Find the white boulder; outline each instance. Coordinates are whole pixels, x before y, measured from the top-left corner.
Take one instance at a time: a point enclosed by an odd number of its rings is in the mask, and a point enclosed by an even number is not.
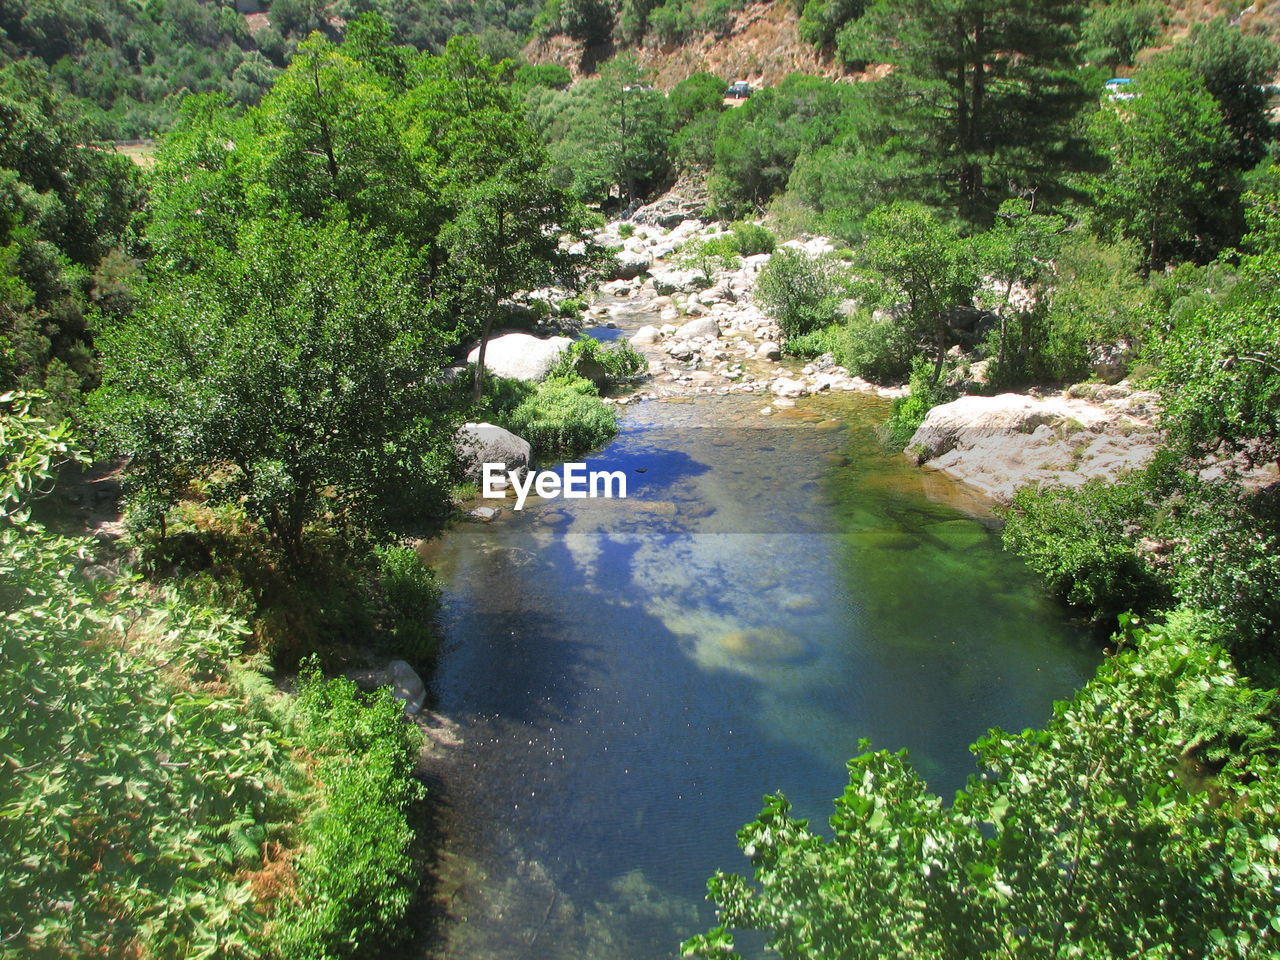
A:
[[[486,348],[485,363],[487,372],[504,377],[528,381],[537,381],[545,377],[561,353],[569,347],[573,340],[567,337],[553,337],[544,339],[521,333],[509,333],[490,340]],[[469,363],[478,363],[481,347],[477,346],[470,351],[467,358]]]

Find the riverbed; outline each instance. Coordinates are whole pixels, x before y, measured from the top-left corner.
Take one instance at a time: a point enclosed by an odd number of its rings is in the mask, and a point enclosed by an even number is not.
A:
[[[805,398],[765,419],[753,396],[674,397],[625,407],[617,440],[587,460],[588,468],[624,471],[628,498],[533,501],[491,523],[464,523],[423,549],[444,580],[443,651],[433,683],[425,765],[440,848],[431,872],[432,929],[406,956],[447,960],[641,960],[675,957],[680,940],[712,922],[704,881],[717,869],[744,870],[734,836],[769,792],[784,791],[800,814],[822,824],[864,737],[876,748],[906,748],[933,788],[949,794],[974,770],[968,745],[989,728],[1033,726],[1093,673],[1098,653],[1016,559],[1001,552],[996,522],[985,503],[944,477],[921,472],[880,446],[875,429],[887,416],[887,401],[859,393]]]

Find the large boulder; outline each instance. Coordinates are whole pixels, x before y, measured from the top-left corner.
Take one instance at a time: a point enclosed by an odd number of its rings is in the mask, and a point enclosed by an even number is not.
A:
[[[657,327],[650,324],[646,324],[636,331],[636,333],[629,338],[629,342],[634,346],[639,347],[651,345],[657,342],[661,339],[661,335]]]
[[[721,334],[719,323],[711,316],[699,316],[681,325],[676,332],[676,336],[683,339],[690,339],[700,337],[718,338]]]
[[[481,483],[483,463],[502,463],[506,472],[522,473],[531,466],[531,447],[529,442],[494,424],[469,422],[460,427],[455,437],[455,445],[469,479]]]
[[[490,340],[486,349],[485,364],[487,371],[498,376],[528,381],[537,381],[545,377],[560,355],[573,341],[567,337],[553,337],[544,339],[521,333],[509,333]],[[466,357],[470,363],[478,362],[480,349],[477,345]]]
[[[907,445],[907,452],[930,467],[970,484],[996,500],[1008,500],[1019,487],[1029,483],[1077,486],[1094,476],[1109,479],[1146,464],[1160,443],[1160,434],[1150,422],[1098,404],[1059,395],[1042,399],[1016,394],[1004,394],[992,397],[969,396],[932,408]]]
[[[704,284],[704,278],[700,271],[692,270],[668,269],[654,272],[652,276],[655,292],[660,295],[668,295],[696,290],[699,286]]]
[[[629,281],[648,271],[651,265],[651,259],[645,254],[630,250],[623,250],[615,255],[612,276],[614,280]]]

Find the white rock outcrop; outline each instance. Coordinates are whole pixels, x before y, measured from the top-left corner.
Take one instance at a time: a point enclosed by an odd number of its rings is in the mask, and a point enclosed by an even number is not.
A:
[[[992,397],[969,396],[932,408],[907,445],[907,452],[928,467],[970,484],[996,500],[1008,501],[1019,487],[1029,483],[1046,483],[1077,487],[1094,476],[1110,479],[1147,463],[1162,439],[1152,423],[1099,404],[1058,395],[1041,399],[1018,394],[1004,394]]]
[[[573,341],[567,337],[551,337],[545,339],[522,333],[510,333],[490,339],[486,349],[485,364],[487,372],[500,376],[527,381],[536,381],[544,378],[559,356]],[[478,363],[480,349],[478,345],[468,353],[468,363]]]

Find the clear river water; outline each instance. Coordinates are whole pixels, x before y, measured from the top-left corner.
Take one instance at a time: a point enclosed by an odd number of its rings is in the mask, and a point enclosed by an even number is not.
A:
[[[407,956],[445,960],[650,960],[676,957],[681,939],[713,922],[704,882],[717,869],[745,871],[735,832],[759,811],[763,794],[781,790],[813,822],[822,826],[863,737],[879,748],[908,748],[916,767],[945,795],[960,787],[974,768],[968,745],[993,726],[1019,729],[1044,722],[1053,700],[1067,696],[1093,672],[1099,653],[1014,558],[1002,552],[991,511],[956,485],[883,450],[874,431],[887,415],[887,400],[858,394],[808,398],[765,419],[760,397],[732,396],[641,403],[624,409],[618,439],[587,461],[589,468],[625,471],[628,499],[535,501],[493,523],[463,523],[422,550],[445,582],[444,649],[433,681],[426,768],[440,848],[431,870],[432,923]]]

